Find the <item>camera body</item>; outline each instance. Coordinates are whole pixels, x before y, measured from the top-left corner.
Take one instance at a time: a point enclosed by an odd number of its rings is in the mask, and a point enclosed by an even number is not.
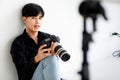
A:
[[[70,58],[70,56],[67,52],[60,44],[60,38],[54,35],[49,36],[51,37],[45,38],[42,42],[42,44],[46,44],[47,46],[43,48],[50,48],[51,46],[51,42],[53,42],[57,43],[54,49],[54,52],[58,54],[57,55],[63,60],[61,61],[65,61],[64,62],[69,60]]]

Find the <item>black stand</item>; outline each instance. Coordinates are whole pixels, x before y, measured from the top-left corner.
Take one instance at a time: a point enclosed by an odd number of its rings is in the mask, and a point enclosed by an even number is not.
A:
[[[107,20],[107,18],[106,18],[104,10],[100,4],[98,0],[86,0],[82,2],[79,7],[79,12],[82,16],[84,20],[83,30],[82,34],[83,34],[82,44],[83,58],[82,66],[82,70],[78,72],[82,77],[82,80],[90,80],[89,77],[89,66],[87,58],[88,60],[87,55],[87,53],[89,49],[89,43],[93,41],[92,38],[92,32],[91,34],[87,32],[86,25],[86,20],[88,17],[92,18],[93,24],[93,32],[97,31],[96,30],[96,26],[97,14],[102,14],[103,17],[105,17],[103,18]]]
[[[89,80],[89,71],[88,66],[89,66],[87,58],[87,53],[89,49],[89,44],[92,40],[91,34],[89,34],[86,30],[86,18],[84,18],[84,25],[83,36],[82,45],[83,57],[82,70],[78,73],[81,74],[82,78],[82,80]]]

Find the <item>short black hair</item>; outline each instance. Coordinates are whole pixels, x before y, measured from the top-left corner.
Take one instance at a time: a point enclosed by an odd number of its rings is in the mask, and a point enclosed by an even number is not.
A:
[[[43,8],[39,5],[34,3],[29,3],[25,5],[22,10],[22,17],[24,17],[37,16],[40,12],[42,14],[42,18],[43,17],[45,13],[44,12]]]

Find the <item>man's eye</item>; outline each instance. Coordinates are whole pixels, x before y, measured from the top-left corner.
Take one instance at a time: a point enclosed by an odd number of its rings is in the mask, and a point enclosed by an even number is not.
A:
[[[42,19],[42,17],[39,17],[39,19]]]

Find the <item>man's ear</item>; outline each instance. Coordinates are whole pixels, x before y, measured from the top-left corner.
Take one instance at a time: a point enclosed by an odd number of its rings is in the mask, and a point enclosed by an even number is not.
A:
[[[23,22],[26,23],[26,17],[22,17]]]

